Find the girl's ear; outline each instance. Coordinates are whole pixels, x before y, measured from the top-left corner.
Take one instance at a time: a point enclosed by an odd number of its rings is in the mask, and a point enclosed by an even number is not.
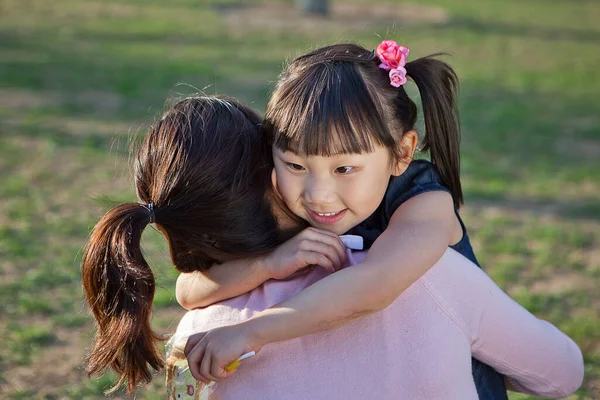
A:
[[[404,133],[400,141],[399,145],[399,149],[400,159],[394,161],[392,172],[392,175],[398,176],[405,172],[413,158],[416,148],[418,144],[418,136],[417,131],[411,130]]]

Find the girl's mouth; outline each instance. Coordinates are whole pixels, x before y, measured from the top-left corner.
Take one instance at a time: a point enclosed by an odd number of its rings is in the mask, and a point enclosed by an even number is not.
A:
[[[337,212],[320,213],[312,210],[308,210],[311,217],[314,221],[323,224],[333,224],[341,220],[344,216],[347,210],[345,209]]]

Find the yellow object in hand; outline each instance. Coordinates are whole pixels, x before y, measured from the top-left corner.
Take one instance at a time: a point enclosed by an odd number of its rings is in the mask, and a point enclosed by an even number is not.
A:
[[[241,364],[241,361],[239,360],[235,360],[223,368],[229,372],[235,371]]]
[[[224,368],[226,371],[231,372],[235,371],[241,364],[241,361],[247,358],[254,356],[256,353],[253,351],[243,355],[226,366]]]

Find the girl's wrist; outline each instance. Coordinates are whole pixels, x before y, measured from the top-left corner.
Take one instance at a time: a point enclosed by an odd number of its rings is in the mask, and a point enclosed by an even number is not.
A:
[[[270,343],[267,337],[267,332],[260,318],[256,319],[250,319],[245,321],[239,324],[243,330],[243,336],[245,336],[249,347],[250,347],[250,351],[258,352],[264,345]]]
[[[265,345],[283,340],[287,340],[297,337],[294,333],[294,328],[290,326],[290,322],[294,320],[293,315],[293,310],[288,310],[277,308],[270,308],[259,313],[247,320],[241,323],[244,327],[244,334],[248,343],[253,347],[253,350],[257,351]]]
[[[268,280],[273,278],[271,270],[268,264],[268,254],[263,256],[259,256],[255,259],[254,264],[254,270],[257,275],[259,280],[264,283]]]

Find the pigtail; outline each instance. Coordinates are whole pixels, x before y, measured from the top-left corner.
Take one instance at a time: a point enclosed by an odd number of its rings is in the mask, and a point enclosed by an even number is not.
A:
[[[88,302],[96,321],[97,330],[92,350],[86,360],[86,368],[88,375],[100,373],[109,367],[119,374],[119,383],[108,392],[113,392],[126,381],[129,394],[139,382],[148,383],[152,377],[152,370],[162,369],[163,361],[155,345],[160,338],[151,330],[150,317],[155,288],[154,276],[141,251],[140,241],[143,230],[150,221],[151,215],[149,210],[136,203],[126,203],[111,209],[95,226],[85,249],[82,264],[82,275],[83,285]]]
[[[460,180],[460,155],[459,151],[460,139],[460,132],[458,112],[456,101],[458,89],[458,79],[455,73],[449,65],[437,59],[433,55],[417,59],[407,63],[405,67],[407,74],[416,84],[419,90],[423,109],[425,125],[425,134],[422,142],[424,151],[429,150],[432,163],[437,167],[443,180],[451,191],[455,207],[458,208],[464,202]]]

